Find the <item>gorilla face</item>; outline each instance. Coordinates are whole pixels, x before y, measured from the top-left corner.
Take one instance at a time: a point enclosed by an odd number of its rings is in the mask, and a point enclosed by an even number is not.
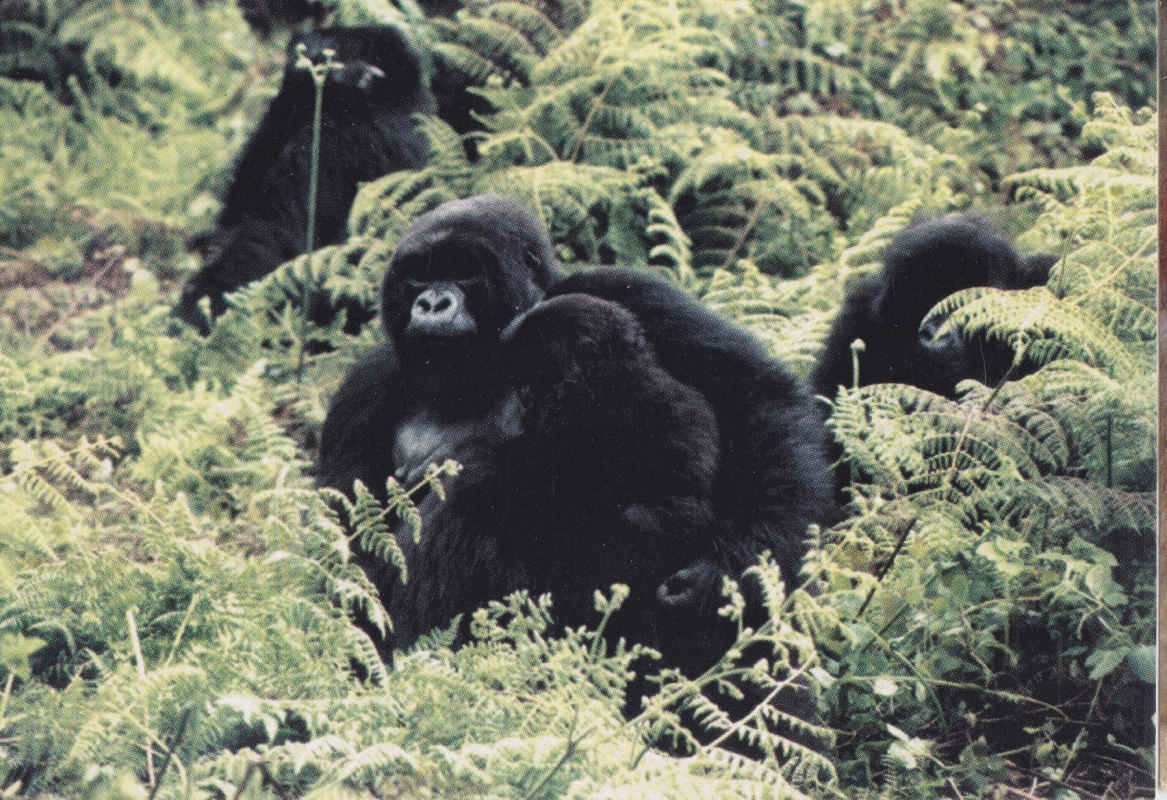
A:
[[[497,369],[500,333],[521,312],[537,303],[556,273],[546,238],[531,217],[512,202],[493,195],[466,201],[453,201],[420,218],[400,242],[382,286],[382,316],[387,336],[393,342],[405,370],[425,369],[450,377],[469,369],[480,375],[487,369]]]
[[[326,103],[349,106],[348,112],[354,111],[353,104],[369,105],[384,109],[416,104],[417,89],[425,85],[419,59],[414,47],[403,34],[391,26],[370,26],[366,27],[326,28],[302,33],[292,37],[288,46],[284,80],[286,86],[297,88],[306,94],[314,91],[310,75],[298,66],[300,51],[315,64],[324,64],[326,51],[331,51],[333,61],[339,68],[326,75],[327,86],[324,93]]]
[[[446,242],[424,252],[405,255],[395,260],[386,281],[382,312],[389,333],[406,365],[438,353],[480,356],[496,340],[502,323],[494,279],[499,273],[497,262],[487,250]]]
[[[419,218],[397,247],[382,287],[382,319],[387,333],[407,371],[422,367],[449,376],[471,368],[478,374],[497,367],[499,334],[512,319],[538,302],[548,284],[558,275],[546,236],[525,210],[501,197],[492,195],[447,203]]]

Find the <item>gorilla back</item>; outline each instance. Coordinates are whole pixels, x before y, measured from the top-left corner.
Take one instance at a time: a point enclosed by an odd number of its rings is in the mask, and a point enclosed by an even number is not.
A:
[[[612,641],[619,637],[652,645],[676,666],[693,650],[693,630],[671,636],[663,624],[658,587],[677,571],[707,554],[713,534],[712,489],[719,459],[719,433],[714,412],[702,393],[671,376],[658,362],[639,322],[625,308],[589,295],[567,293],[538,304],[512,322],[503,335],[508,369],[521,397],[521,434],[514,444],[512,497],[522,510],[523,549],[515,553],[529,565],[531,593],[551,592],[557,621],[568,626],[595,623],[593,591],[620,582],[631,590],[622,608],[609,621],[605,631]]]

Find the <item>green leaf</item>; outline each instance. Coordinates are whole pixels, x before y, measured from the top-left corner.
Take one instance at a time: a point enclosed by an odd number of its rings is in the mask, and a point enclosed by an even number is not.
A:
[[[1086,665],[1092,667],[1089,676],[1091,680],[1098,680],[1110,674],[1123,661],[1127,650],[1097,650],[1086,659]]]
[[[1151,645],[1143,645],[1132,649],[1126,654],[1126,659],[1131,670],[1140,681],[1153,686],[1156,681],[1156,673],[1155,669],[1156,659],[1155,647]]]
[[[918,767],[918,762],[915,756],[909,748],[909,747],[899,742],[891,743],[891,745],[888,750],[888,759],[905,769],[913,770]]]
[[[21,679],[26,680],[30,677],[31,671],[29,663],[29,656],[47,643],[42,639],[15,634],[0,635],[0,665]]]

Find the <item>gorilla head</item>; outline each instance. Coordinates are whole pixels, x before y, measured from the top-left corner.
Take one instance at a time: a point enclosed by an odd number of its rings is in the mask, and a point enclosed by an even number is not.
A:
[[[448,203],[417,220],[396,249],[382,287],[382,315],[386,333],[400,348],[402,358],[411,361],[439,352],[477,358],[493,351],[503,327],[542,296],[543,290],[556,276],[550,245],[537,222],[514,202],[494,195]]]
[[[340,68],[327,74],[323,97],[327,108],[342,114],[362,113],[366,111],[424,106],[427,111],[433,104],[426,91],[423,57],[403,32],[393,26],[328,27],[292,36],[288,46],[281,92],[297,93],[306,100],[314,96],[314,86],[309,72],[299,66],[301,53],[315,64],[325,63],[326,51],[331,51],[334,63]]]
[[[419,218],[402,239],[392,259],[380,293],[384,329],[398,356],[404,375],[436,402],[448,403],[466,392],[480,392],[484,386],[494,385],[500,376],[498,339],[504,327],[521,312],[535,304],[558,274],[546,235],[531,214],[512,201],[493,195],[451,202]]]
[[[671,380],[658,366],[641,324],[630,312],[617,304],[583,294],[570,294],[555,297],[540,303],[514,320],[502,336],[508,350],[508,368],[515,383],[524,389],[533,408],[541,409],[561,403],[570,401],[572,406],[582,409],[588,405],[598,406],[600,395],[612,396],[621,392],[635,392],[644,385],[648,374],[661,371],[664,379]],[[566,410],[556,408],[556,415],[571,421],[570,415],[557,413]],[[682,384],[676,384],[682,390],[689,390]],[[628,414],[626,407],[618,413]]]
[[[991,386],[1005,376],[1013,360],[1011,349],[999,343],[967,338],[956,332],[939,333],[944,320],[935,316],[922,324],[929,310],[951,293],[980,285],[1004,289],[1024,289],[1044,283],[1057,257],[1042,254],[1021,260],[1012,246],[987,219],[973,216],[951,216],[915,223],[899,233],[885,252],[882,271],[851,287],[812,377],[816,392],[832,398],[838,386],[852,385],[851,342],[861,338],[867,346],[860,362],[860,385],[887,382],[907,383],[945,396],[954,397],[957,382],[972,377]]]

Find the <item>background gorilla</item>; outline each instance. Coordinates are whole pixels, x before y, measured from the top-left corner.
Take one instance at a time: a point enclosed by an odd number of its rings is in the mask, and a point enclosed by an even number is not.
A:
[[[729,627],[716,615],[722,574],[738,575],[763,551],[772,549],[788,580],[795,581],[804,550],[805,527],[830,515],[831,489],[823,453],[822,426],[806,392],[751,336],[717,317],[671,284],[633,270],[596,269],[559,281],[545,232],[529,214],[499,197],[480,197],[448,204],[416,221],[393,257],[383,288],[383,314],[390,345],[354,366],[330,408],[323,431],[318,477],[321,484],[349,492],[356,477],[378,492],[389,475],[410,483],[431,463],[451,456],[468,466],[451,484],[448,501],[422,500],[422,541],[399,536],[409,566],[409,583],[402,585],[393,566],[362,554],[362,563],[381,592],[396,626],[393,645],[404,647],[435,626],[519,587],[555,589],[544,575],[564,576],[569,587],[601,588],[616,579],[634,585],[652,575],[657,584],[641,594],[654,599],[656,620],[684,632],[690,649],[670,656],[681,666],[705,666],[729,644]],[[667,385],[675,395],[659,423],[616,416],[622,426],[662,424],[678,437],[636,449],[611,436],[582,458],[603,468],[597,474],[564,476],[585,481],[579,489],[548,485],[549,468],[571,453],[553,451],[555,437],[574,435],[547,416],[554,400],[578,403],[592,391],[601,402],[622,403],[616,387],[572,384],[567,376],[601,368],[639,376],[638,403]],[[631,500],[617,524],[652,529],[654,513],[666,524],[692,525],[696,530],[669,532],[669,544],[640,551],[648,564],[609,557],[596,575],[553,546],[532,555],[530,537],[515,537],[512,531],[547,529],[545,516],[557,521],[571,518],[558,493],[576,493],[588,516],[550,537],[597,530],[602,522],[617,517],[619,481],[631,474],[658,508]],[[622,305],[642,327],[649,348],[624,352],[614,364],[601,365],[597,357],[569,356],[600,321],[579,315],[580,304],[612,316],[608,305],[572,299],[565,313],[540,312],[525,321],[562,329],[545,348],[562,348],[562,355],[540,352],[553,365],[539,384],[541,363],[507,359],[514,341],[501,345],[498,337],[508,322],[536,303],[553,282],[552,295],[585,294]],[[702,513],[687,519],[659,500],[683,489],[675,469],[697,470],[720,451],[711,487],[713,524],[704,526]],[[671,422],[682,408],[704,409],[713,411],[718,438],[714,447],[681,438],[696,435],[691,425]],[[626,321],[601,330],[609,346],[636,329]],[[581,424],[629,409],[592,408]],[[673,480],[652,497],[654,473]],[[583,503],[587,491],[605,492],[605,503]],[[686,487],[680,497],[698,498],[706,490]],[[522,413],[516,389],[535,404]],[[652,631],[636,630],[631,638],[652,641]],[[680,452],[686,463],[669,462]]]
[[[570,626],[595,622],[592,591],[619,582],[628,584],[632,593],[605,629],[612,638],[626,636],[658,648],[675,664],[695,645],[691,630],[671,637],[661,620],[658,588],[674,573],[707,553],[713,530],[713,486],[719,458],[719,437],[714,411],[701,393],[675,379],[657,363],[640,323],[623,307],[585,294],[566,294],[544,301],[517,318],[503,334],[505,357],[521,400],[520,433],[512,453],[515,503],[523,516],[517,557],[529,563],[530,583],[513,587],[553,593],[557,621]]]
[[[958,382],[971,377],[991,386],[1005,376],[1014,358],[1011,349],[1003,344],[967,339],[955,333],[937,336],[941,321],[932,320],[921,330],[921,323],[928,311],[945,297],[957,291],[979,285],[1007,289],[1022,289],[1044,284],[1057,256],[1037,255],[1023,260],[988,220],[972,216],[952,216],[915,223],[899,233],[886,250],[883,270],[850,288],[811,379],[816,392],[831,399],[839,386],[852,386],[851,342],[860,337],[867,346],[860,358],[859,385],[887,382],[907,383],[952,398]]]
[[[313,80],[306,70],[296,68],[297,45],[304,44],[312,61],[321,63],[324,49],[335,50],[334,60],[345,66],[330,75],[324,88],[316,220],[316,246],[342,241],[347,217],[359,183],[398,169],[424,164],[426,144],[411,115],[432,112],[435,105],[425,82],[418,53],[401,31],[388,26],[325,29],[294,36],[289,44],[282,86],[237,162],[214,233],[209,238],[207,264],[186,283],[174,314],[206,334],[211,325],[196,303],[209,295],[213,317],[225,311],[223,294],[264,275],[305,250],[314,98]],[[348,327],[354,332],[373,315],[356,306],[349,309]],[[331,316],[330,309],[319,309],[313,317]]]
[[[244,19],[255,34],[264,39],[268,38],[276,27],[284,26],[293,27],[310,20],[316,25],[320,25],[336,8],[336,3],[331,3],[324,0],[236,0],[236,4]]]

